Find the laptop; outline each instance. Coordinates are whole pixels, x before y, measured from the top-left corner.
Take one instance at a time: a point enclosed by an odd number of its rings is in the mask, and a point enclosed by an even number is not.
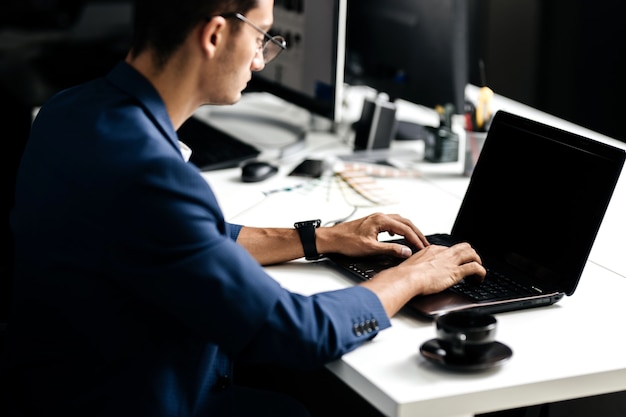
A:
[[[621,149],[500,110],[494,116],[482,149],[451,231],[427,236],[430,242],[449,246],[457,242],[467,241],[478,251],[489,274],[481,285],[468,278],[438,294],[414,297],[407,306],[423,316],[434,317],[451,311],[472,309],[490,314],[555,304],[565,296],[571,296],[575,291],[623,166],[626,152]],[[375,274],[400,262],[397,258],[386,256],[352,258],[330,253],[327,260],[350,276],[362,280],[372,278]],[[506,277],[507,283],[494,290],[488,286],[496,283]]]

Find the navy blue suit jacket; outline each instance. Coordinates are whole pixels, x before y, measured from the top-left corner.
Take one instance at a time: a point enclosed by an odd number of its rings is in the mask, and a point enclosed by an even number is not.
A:
[[[291,293],[275,282],[236,240],[240,227],[227,223],[208,184],[193,165],[185,162],[163,101],[149,82],[126,63],[120,63],[105,77],[57,94],[38,113],[18,174],[16,202],[11,221],[16,243],[16,262],[14,302],[7,344],[7,363],[16,380],[17,397],[28,406],[47,415],[110,415],[189,416],[210,415],[214,394],[228,386],[234,360],[273,363],[290,367],[320,366],[361,345],[390,323],[376,295],[359,286],[307,296]]]

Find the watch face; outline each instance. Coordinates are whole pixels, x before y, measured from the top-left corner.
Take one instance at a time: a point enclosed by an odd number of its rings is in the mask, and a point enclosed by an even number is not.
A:
[[[320,226],[321,222],[320,218],[315,220],[311,220],[299,222],[295,223],[294,226],[296,228],[300,228],[304,227],[311,226],[316,228]]]

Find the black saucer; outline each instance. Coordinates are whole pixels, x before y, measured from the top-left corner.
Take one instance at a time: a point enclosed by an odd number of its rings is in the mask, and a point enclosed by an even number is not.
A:
[[[432,339],[423,343],[420,348],[420,353],[429,361],[445,368],[453,370],[466,371],[474,371],[487,369],[496,366],[500,365],[510,359],[513,353],[509,347],[499,342],[492,342],[481,355],[476,357],[470,358],[463,356],[453,356],[446,353],[445,349],[441,347],[438,339]]]

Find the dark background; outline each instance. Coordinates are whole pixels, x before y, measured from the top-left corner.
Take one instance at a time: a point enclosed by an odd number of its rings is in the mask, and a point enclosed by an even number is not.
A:
[[[10,277],[12,273],[13,244],[10,234],[7,220],[14,198],[15,176],[19,159],[29,133],[33,110],[53,94],[60,90],[103,74],[125,55],[130,34],[130,1],[34,0],[0,0],[0,138],[2,145],[0,160],[2,167],[2,222],[0,226],[2,254],[0,258],[0,323],[5,322],[9,312]]]
[[[467,0],[471,2],[470,83],[482,86],[478,62],[482,58],[485,63],[486,84],[497,93],[590,129],[626,142],[626,124],[623,120],[626,109],[626,36],[618,1],[603,0]]]

